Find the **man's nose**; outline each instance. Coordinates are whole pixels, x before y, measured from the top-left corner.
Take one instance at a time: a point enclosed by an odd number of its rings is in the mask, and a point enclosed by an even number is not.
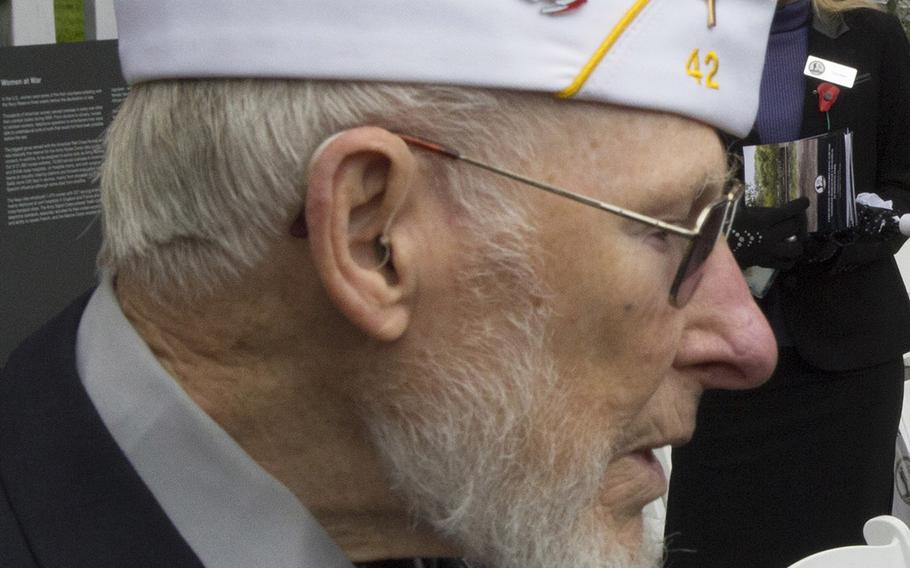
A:
[[[720,240],[702,268],[701,281],[685,309],[688,313],[682,346],[674,363],[677,368],[693,367],[705,388],[744,389],[756,387],[766,381],[773,371],[777,360],[777,351],[775,339],[766,319],[752,297],[739,268],[726,243]]]

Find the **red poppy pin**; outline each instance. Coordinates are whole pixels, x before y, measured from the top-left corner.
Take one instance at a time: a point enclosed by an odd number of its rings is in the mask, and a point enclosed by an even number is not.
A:
[[[840,88],[837,86],[823,81],[817,88],[817,92],[819,99],[819,110],[822,112],[828,112],[836,101],[840,92]]]

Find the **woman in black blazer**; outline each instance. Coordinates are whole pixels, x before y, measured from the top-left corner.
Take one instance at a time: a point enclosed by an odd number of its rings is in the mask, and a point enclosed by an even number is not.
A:
[[[893,256],[904,240],[895,238],[865,237],[839,247],[799,246],[765,239],[758,250],[731,246],[738,258],[750,257],[750,264],[784,266],[762,306],[778,338],[780,356],[777,371],[767,384],[753,391],[705,393],[694,437],[687,446],[674,450],[666,530],[670,568],[782,568],[819,550],[863,542],[862,526],[870,517],[891,512],[893,454],[902,401],[903,375],[902,354],[910,350],[910,302]],[[781,2],[770,42],[757,129],[737,146],[776,142],[783,131],[790,140],[827,132],[845,127],[853,131],[856,192],[872,192],[893,203],[895,211],[910,212],[910,46],[897,19],[876,9],[856,7],[866,2],[828,0]],[[854,88],[842,88],[827,116],[820,111],[817,87],[822,81],[801,75],[808,54],[858,69]],[[778,214],[791,217],[796,228],[803,209],[792,207]],[[747,212],[734,226],[753,221]],[[779,123],[791,120],[789,131]]]

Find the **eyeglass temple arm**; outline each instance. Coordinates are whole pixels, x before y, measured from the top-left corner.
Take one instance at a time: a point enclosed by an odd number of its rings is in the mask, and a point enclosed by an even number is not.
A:
[[[531,179],[521,175],[486,163],[461,154],[457,151],[437,143],[401,133],[394,133],[407,143],[444,156],[453,159],[463,161],[480,168],[559,196],[602,210],[606,211],[656,227],[668,232],[691,238],[697,235],[697,231],[676,226],[654,218],[607,203],[596,200]]]

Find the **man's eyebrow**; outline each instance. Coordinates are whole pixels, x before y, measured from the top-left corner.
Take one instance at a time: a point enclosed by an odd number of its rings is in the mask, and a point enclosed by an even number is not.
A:
[[[721,196],[730,185],[736,181],[735,169],[728,168],[721,174],[707,172],[702,176],[690,185],[692,192],[692,202],[696,203],[706,198],[713,200]]]
[[[650,199],[639,204],[639,211],[652,217],[671,220],[675,223],[681,223],[692,214],[692,209],[707,206],[709,202],[719,198],[728,179],[727,173],[721,174],[706,171],[700,175],[686,179],[669,180],[650,188]]]

